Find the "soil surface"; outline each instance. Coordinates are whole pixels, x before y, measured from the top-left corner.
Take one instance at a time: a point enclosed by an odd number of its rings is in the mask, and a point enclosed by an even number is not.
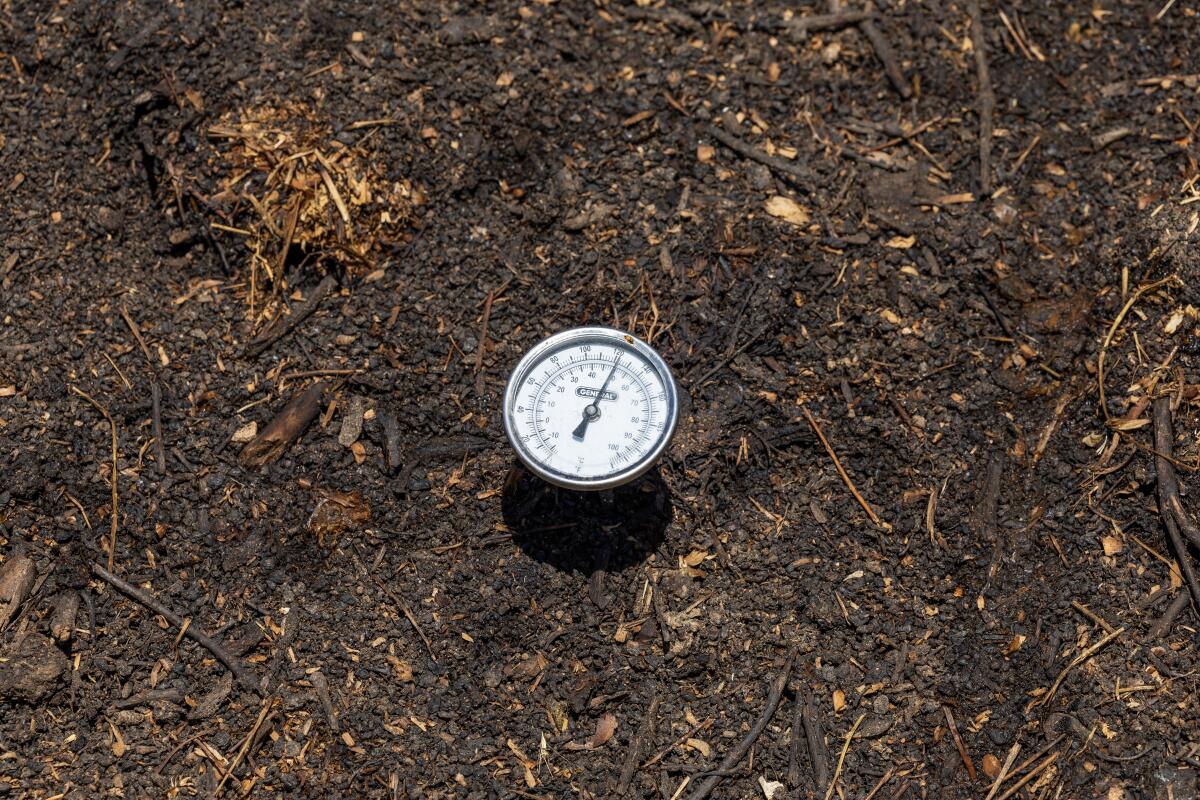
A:
[[[879,0],[873,16],[806,30],[830,5],[736,2],[339,3],[71,2],[0,4],[0,670],[0,796],[39,798],[269,796],[428,798],[952,798],[1141,798],[1195,798],[1199,760],[1197,618],[1186,587],[1197,557],[1168,538],[1195,532],[1200,391],[1195,386],[1200,231],[1200,18],[1193,2],[985,3],[973,32],[971,2]],[[676,439],[657,470],[605,501],[553,490],[516,468],[498,407],[509,368],[541,337],[584,322],[614,325],[651,341],[676,371],[684,404]],[[1183,516],[1158,508],[1177,473]]]

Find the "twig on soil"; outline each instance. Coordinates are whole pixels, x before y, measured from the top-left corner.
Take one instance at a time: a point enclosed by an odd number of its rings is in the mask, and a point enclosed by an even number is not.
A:
[[[651,602],[655,615],[657,625],[662,643],[664,656],[670,655],[671,639],[670,627],[667,621],[667,615],[666,605],[659,587],[656,582],[652,588]]]
[[[1113,632],[1113,627],[1097,614],[1084,605],[1072,599],[1071,604],[1073,608],[1109,633]]]
[[[331,275],[326,275],[314,290],[292,314],[280,318],[263,333],[248,344],[244,352],[247,357],[256,357],[293,330],[312,314],[337,283],[336,279]]]
[[[882,521],[859,492],[843,467],[835,452],[824,435],[822,429],[806,407],[802,406],[801,411],[830,456],[839,475],[856,500],[864,510],[875,525],[884,528],[891,527]]]
[[[820,14],[796,17],[785,21],[783,25],[795,39],[803,38],[813,31],[830,30],[857,24],[875,17],[874,11],[856,10],[845,10],[834,13]]]
[[[402,460],[401,443],[400,445],[401,434],[398,422],[394,414],[389,409],[377,408],[377,418],[383,432],[385,464],[389,475],[401,466]]]
[[[714,718],[707,718],[707,719],[693,726],[681,736],[677,738],[668,746],[660,750],[653,756],[641,764],[640,768],[644,769],[657,763],[665,757],[673,750],[691,738],[697,733],[712,725]]]
[[[1200,548],[1200,530],[1191,519],[1181,501],[1179,488],[1174,466],[1177,462],[1173,456],[1173,429],[1169,397],[1159,397],[1154,402],[1153,409],[1155,428],[1155,439],[1156,471],[1159,476],[1160,500],[1165,502],[1168,511],[1174,519],[1179,530],[1193,545]]]
[[[859,28],[870,42],[888,77],[903,99],[907,99],[912,96],[913,90],[902,70],[895,52],[889,41],[876,24],[873,18],[869,17],[859,23]]]
[[[806,686],[802,691],[802,700],[801,721],[804,729],[816,790],[820,793],[829,783],[828,755],[823,732],[820,722],[813,705],[811,693]]]
[[[320,410],[325,388],[324,383],[315,383],[293,397],[254,439],[247,443],[239,456],[240,463],[246,467],[260,467],[279,458],[303,433],[315,418]]]
[[[75,386],[71,386],[71,390],[86,400],[98,410],[109,423],[111,432],[111,498],[112,502],[110,538],[107,557],[107,565],[109,570],[113,569],[114,564],[118,525],[119,511],[117,479],[118,473],[118,437],[116,423],[109,411],[92,397]]]
[[[1173,464],[1173,424],[1169,397],[1159,397],[1154,400],[1152,410],[1154,423],[1155,451],[1155,464],[1158,488],[1159,510],[1167,531],[1169,541],[1176,554],[1178,566],[1198,610],[1200,610],[1200,585],[1193,567],[1186,543],[1181,536],[1181,532],[1200,547],[1200,537],[1194,537],[1195,527],[1180,500],[1178,481]]]
[[[436,662],[438,660],[433,650],[431,642],[428,638],[412,613],[407,603],[372,573],[371,578],[382,591],[389,596],[412,626],[422,641],[431,659]]]
[[[332,178],[333,168],[320,151],[315,151],[318,170],[328,193],[335,205],[344,224],[347,238],[351,235],[351,218],[348,208]]]
[[[1015,767],[1008,775],[1019,775],[1024,772],[1026,767],[1045,755],[1059,745],[1057,743],[1067,738],[1067,734],[1060,733],[1044,745],[1042,749],[1033,754]]]
[[[212,794],[213,799],[219,796],[223,787],[232,774],[234,770],[245,756],[255,741],[257,733],[263,724],[274,703],[274,697],[268,697],[264,701],[257,718],[250,731],[247,735],[243,744],[234,758],[229,764]]]
[[[734,769],[742,760],[766,727],[776,710],[782,697],[795,657],[795,651],[791,651],[788,655],[780,672],[773,681],[763,710],[753,727],[741,741],[720,763],[715,773],[704,779],[690,796],[688,800],[703,800],[714,790],[726,773]]]
[[[152,369],[157,369],[157,365],[140,331],[140,328],[132,318],[125,306],[121,306],[120,313],[135,339]]]
[[[273,287],[273,294],[279,292],[282,286],[287,257],[293,241],[301,210],[301,201],[298,199],[291,203],[287,215],[279,252],[276,258],[275,273],[272,277]]]
[[[991,83],[987,58],[980,0],[969,0],[969,12],[971,19],[971,35],[977,74],[978,86],[977,90],[980,131],[979,136],[979,171],[980,193],[985,196],[991,194],[991,153],[993,141],[995,96]]]
[[[884,774],[876,784],[862,800],[872,800],[887,783],[894,778],[897,773],[897,767],[892,767]]]
[[[346,378],[360,374],[363,370],[350,368],[351,369],[318,369],[288,372],[281,375],[276,383],[281,386],[291,381],[314,377],[341,377]]]
[[[1164,613],[1156,622],[1148,633],[1148,639],[1153,640],[1159,639],[1165,636],[1176,618],[1188,605],[1191,597],[1189,592],[1180,591]]]
[[[790,179],[806,191],[813,175],[806,170],[780,157],[772,156],[748,143],[733,134],[710,124],[705,130],[721,143],[744,157],[762,164]]]
[[[1035,767],[1028,773],[1000,796],[997,800],[1006,800],[1012,796],[1034,777],[1044,770],[1058,758],[1061,753],[1053,753],[1042,762]]]
[[[789,752],[789,763],[787,775],[788,786],[795,790],[799,788],[800,778],[799,754],[800,746],[800,739],[803,722],[804,701],[807,700],[807,693],[803,699],[797,691],[795,698],[791,728],[791,738]]]
[[[205,729],[200,732],[184,740],[174,747],[171,751],[160,763],[153,773],[158,776],[169,762],[182,750],[189,745],[206,736],[212,731]]]
[[[718,359],[718,362],[698,379],[690,383],[689,389],[698,388],[705,382],[722,369],[751,346],[756,343],[765,331],[764,329],[753,335],[744,343],[726,355]]]
[[[859,716],[852,726],[846,737],[837,762],[832,780],[831,780],[824,796],[824,800],[830,800],[834,792],[842,771],[845,758],[856,731],[866,716],[865,712]]]
[[[477,353],[475,367],[475,372],[478,373],[482,370],[487,342],[487,337],[491,311],[493,302],[496,294],[495,290],[490,290],[488,293],[484,302],[479,340],[477,347]]]
[[[992,800],[1006,777],[1013,762],[1020,751],[1021,747],[1020,742],[1014,742],[989,791],[984,800]]]
[[[1004,461],[1003,451],[997,451],[989,459],[984,485],[977,503],[970,516],[969,523],[977,536],[994,538],[993,550],[984,585],[977,596],[982,598],[997,574],[1006,542],[1008,537],[1002,535],[998,521],[998,507],[1002,484]]]
[[[162,392],[158,380],[153,380],[151,384],[152,400],[152,433],[154,440],[155,456],[159,473],[164,476],[167,472],[167,468],[162,430],[161,399]]]
[[[644,716],[640,726],[631,743],[623,765],[615,792],[618,797],[624,796],[629,789],[634,776],[637,770],[640,753],[653,736],[660,697],[656,694]]]
[[[887,39],[875,24],[875,15],[869,2],[867,8],[868,16],[858,22],[859,28],[871,44],[889,79],[903,98],[908,99],[912,94],[912,89],[900,67],[894,51]],[[827,6],[831,14],[835,15],[843,13],[840,0],[828,0]]]
[[[1112,323],[1105,337],[1097,357],[1097,378],[1099,397],[1099,403],[1107,425],[1110,421],[1105,396],[1104,370],[1105,358],[1107,351],[1115,334],[1125,317],[1136,303],[1143,295],[1168,283],[1178,282],[1178,276],[1172,275],[1160,280],[1139,287],[1126,302]]]
[[[953,740],[961,758],[967,770],[969,778],[973,783],[977,778],[975,768],[972,760],[967,752],[959,734],[954,718],[949,707],[944,705],[943,709]]]
[[[1073,389],[1069,389],[1060,395],[1055,404],[1054,415],[1050,422],[1046,425],[1033,450],[1031,460],[1032,464],[1036,465],[1044,453],[1051,439],[1058,427],[1062,424],[1067,407],[1077,399],[1078,395]]]
[[[184,630],[184,619],[149,594],[119,578],[99,564],[93,563],[91,567],[92,573],[111,585],[123,594],[136,601],[163,617],[174,626],[183,629],[183,634],[204,647],[233,673],[243,687],[257,695],[259,691],[256,681],[241,663],[195,624],[188,624]]]
[[[316,691],[325,713],[330,726],[334,734],[340,734],[340,721],[334,708],[330,694],[327,680],[321,671],[317,670],[309,675],[308,679]]]
[[[1045,705],[1051,701],[1069,673],[1075,668],[1089,659],[1105,646],[1118,637],[1127,629],[1123,626],[1108,634],[1075,657],[1059,674],[1048,691],[1042,697],[1038,698],[1031,704],[1031,708]]]

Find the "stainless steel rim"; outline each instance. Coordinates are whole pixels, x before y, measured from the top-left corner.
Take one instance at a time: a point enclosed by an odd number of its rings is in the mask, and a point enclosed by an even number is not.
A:
[[[600,491],[623,485],[642,475],[655,464],[670,442],[675,431],[678,414],[678,396],[674,377],[668,365],[651,346],[637,337],[622,331],[602,326],[585,326],[562,331],[541,341],[523,356],[511,374],[505,391],[503,411],[506,434],[522,463],[532,472],[552,484],[569,489],[585,491]],[[641,460],[628,468],[601,479],[576,479],[548,469],[538,463],[526,452],[513,427],[512,417],[519,388],[530,367],[549,351],[573,342],[592,339],[610,342],[617,340],[627,347],[632,347],[658,371],[663,381],[666,398],[666,425],[657,443]]]

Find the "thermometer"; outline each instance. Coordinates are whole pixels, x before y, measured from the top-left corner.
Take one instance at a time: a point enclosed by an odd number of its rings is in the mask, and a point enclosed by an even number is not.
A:
[[[650,345],[631,335],[606,327],[581,327],[560,332],[538,343],[520,360],[509,379],[504,398],[505,430],[521,461],[536,475],[558,486],[575,490],[606,490],[630,482],[648,470],[664,451],[674,432],[678,414],[678,399],[674,379],[664,360]]]

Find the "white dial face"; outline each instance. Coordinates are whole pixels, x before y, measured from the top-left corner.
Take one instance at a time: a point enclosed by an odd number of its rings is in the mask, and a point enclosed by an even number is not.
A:
[[[661,451],[674,429],[675,399],[673,380],[659,358],[641,352],[649,347],[615,331],[577,332],[561,341],[548,340],[549,347],[535,349],[519,367],[508,392],[507,425],[513,442],[526,462],[557,483],[593,489],[582,484],[620,483],[622,476],[636,477]]]

